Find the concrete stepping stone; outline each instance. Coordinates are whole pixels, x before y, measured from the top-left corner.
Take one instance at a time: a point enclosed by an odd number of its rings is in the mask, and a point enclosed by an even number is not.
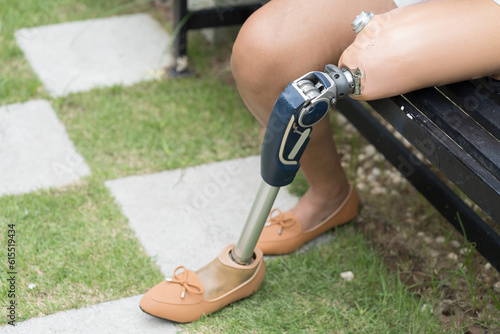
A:
[[[13,104],[0,107],[0,195],[26,193],[43,188],[56,187],[66,185],[90,174],[90,170],[81,155],[77,153],[73,144],[67,134],[64,126],[57,117],[49,102],[45,100],[35,100],[24,103]]]
[[[213,260],[226,245],[236,243],[245,223],[260,182],[260,157],[249,157],[241,159],[220,162],[146,175],[133,176],[105,182],[121,207],[136,235],[149,255],[155,258],[165,276],[171,276],[174,269],[179,265],[196,270]],[[292,207],[298,200],[284,188],[280,190],[275,206],[285,210]]]
[[[7,325],[0,327],[0,333],[5,334],[31,334],[35,333],[42,334],[66,333],[77,334],[86,334],[90,333],[99,334],[108,334],[112,333],[129,334],[163,334],[176,333],[179,329],[175,327],[173,323],[168,321],[156,318],[146,314],[139,309],[139,303],[141,296],[135,296],[114,301],[103,303],[80,309],[66,311],[57,313],[43,317],[30,319],[16,324],[16,326]]]
[[[46,88],[52,96],[63,96],[73,92],[86,91],[96,87],[112,86],[116,84],[131,85],[144,80],[149,80],[162,75],[162,69],[171,64],[173,58],[170,53],[169,47],[170,37],[150,15],[141,13],[107,18],[63,23],[59,24],[19,29],[15,34],[16,40],[34,70]]]
[[[176,266],[183,265],[195,271],[216,257],[225,246],[236,241],[240,234],[260,183],[260,157],[253,156],[246,158],[227,161],[145,175],[132,176],[116,180],[106,181],[106,185],[121,207],[136,235],[149,254],[155,258],[165,276],[171,276]],[[141,295],[95,305],[80,309],[62,312],[39,318],[35,318],[19,323],[14,327],[7,325],[0,328],[0,333],[77,333],[152,333],[175,333],[179,330],[174,323],[147,315],[138,308]],[[286,188],[282,188],[274,205],[285,210],[295,205],[297,198],[289,194]],[[302,247],[301,252],[334,237],[330,234],[326,234]]]

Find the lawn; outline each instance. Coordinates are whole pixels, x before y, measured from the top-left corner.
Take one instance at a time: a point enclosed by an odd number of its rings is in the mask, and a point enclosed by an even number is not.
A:
[[[69,186],[21,195],[0,197],[0,244],[6,245],[8,224],[16,223],[18,287],[18,321],[144,293],[163,278],[158,266],[145,252],[129,227],[127,220],[103,183],[107,180],[259,154],[261,133],[258,124],[245,108],[234,85],[227,78],[227,58],[231,45],[213,47],[199,34],[191,34],[188,49],[195,75],[174,79],[165,77],[128,87],[116,86],[55,98],[48,95],[16,44],[13,35],[17,29],[55,23],[139,12],[150,12],[169,32],[172,28],[149,1],[54,0],[45,2],[33,0],[0,0],[1,15],[0,46],[0,105],[43,99],[49,100],[76,147],[91,168],[91,175]],[[368,220],[372,223],[388,220],[386,211],[373,209],[379,202],[372,201],[368,191],[362,219],[336,230],[325,244],[305,252],[269,259],[265,282],[255,295],[195,323],[181,326],[180,330],[188,332],[232,333],[243,332],[268,333],[403,333],[464,332],[464,323],[460,321],[444,326],[434,311],[442,297],[440,293],[428,294],[417,293],[401,280],[401,276],[387,264],[385,253],[375,247],[361,226]],[[344,125],[332,121],[337,141],[344,143],[341,150],[351,179],[355,178],[359,165],[357,158],[365,145],[362,138],[347,132]],[[6,250],[4,246],[0,254],[0,302],[4,315],[8,292]],[[440,221],[439,216],[420,199],[413,206],[413,215],[429,214],[430,221]],[[356,278],[349,283],[340,278],[340,272],[353,271]],[[490,317],[480,319],[483,326],[493,323],[497,310],[493,306]],[[293,187],[298,195],[304,190],[304,179],[299,177]],[[406,184],[397,190],[417,196]],[[398,196],[393,194],[386,198],[385,207]],[[438,289],[444,284],[442,279],[434,285]],[[395,219],[395,225],[403,223],[400,217]],[[0,324],[6,324],[7,318],[2,316]]]

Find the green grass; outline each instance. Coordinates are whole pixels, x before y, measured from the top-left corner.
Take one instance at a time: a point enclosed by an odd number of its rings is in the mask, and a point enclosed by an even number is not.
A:
[[[165,79],[142,83],[129,87],[115,86],[55,99],[48,95],[16,44],[13,35],[20,28],[144,11],[159,15],[144,1],[57,0],[45,2],[30,0],[24,1],[0,0],[1,15],[0,48],[0,101],[1,105],[43,98],[49,100],[68,132],[71,139],[90,167],[93,174],[70,186],[22,195],[0,197],[0,244],[5,245],[8,224],[16,223],[18,321],[52,313],[143,293],[163,278],[159,269],[145,252],[131,231],[124,216],[104,185],[106,180],[258,154],[260,145],[259,126],[244,107],[235,88],[219,79],[214,71],[212,61],[222,51],[208,45],[197,35],[190,36],[189,54],[197,74],[187,78]],[[269,261],[265,282],[256,295],[182,328],[190,332],[277,332],[300,333],[304,332],[365,333],[439,333],[442,329],[428,311],[422,311],[422,302],[407,291],[394,275],[387,271],[377,253],[368,246],[361,232],[354,225],[337,229],[335,239],[307,253],[275,258]],[[7,300],[6,253],[2,247],[0,263],[0,301],[4,315]],[[338,274],[349,270],[355,273],[354,281],[345,283]],[[300,176],[296,186],[299,194],[307,186]],[[2,315],[0,325],[8,320]]]
[[[234,87],[220,82],[211,74],[210,58],[218,50],[209,46],[198,36],[192,36],[189,47],[191,59],[200,75],[172,80],[166,79],[138,84],[132,87],[115,86],[60,98],[52,98],[45,92],[41,83],[31,69],[14,40],[14,32],[20,28],[141,11],[150,11],[154,16],[159,14],[143,1],[77,1],[62,0],[44,3],[37,1],[1,1],[2,21],[0,59],[3,65],[0,69],[0,100],[2,105],[42,98],[49,100],[61,120],[65,125],[71,139],[90,167],[92,175],[70,186],[22,195],[0,197],[0,243],[4,244],[7,238],[7,224],[16,224],[17,260],[17,315],[20,320],[143,293],[163,278],[158,268],[145,252],[131,231],[125,218],[104,185],[104,181],[129,175],[147,173],[259,153],[259,136],[257,123],[245,109]],[[0,262],[0,303],[7,305],[6,259]],[[2,248],[2,260],[8,256]],[[35,289],[29,289],[28,284],[36,284]],[[6,323],[6,317],[2,316],[0,324]]]
[[[162,275],[145,252],[129,228],[125,219],[102,184],[96,184],[91,180],[74,187],[40,192],[19,196],[9,196],[0,198],[0,203],[3,212],[0,221],[2,232],[0,242],[5,245],[6,230],[7,224],[15,224],[16,233],[15,240],[17,245],[16,262],[17,279],[16,286],[16,298],[19,305],[18,316],[20,320],[39,315],[43,315],[66,309],[74,308],[141,293],[161,279]],[[1,304],[6,306],[8,301],[4,274],[7,270],[2,266]],[[34,289],[27,289],[29,284],[36,284]]]
[[[59,112],[61,120],[65,123],[75,144],[88,162],[96,177],[110,179],[127,175],[196,165],[206,162],[234,158],[259,153],[259,139],[258,126],[245,109],[234,88],[219,82],[209,76],[199,78],[188,78],[144,83],[125,88],[117,87],[89,92],[93,98],[89,99],[87,94],[73,95],[63,100]]]
[[[335,237],[318,247],[310,250],[303,254],[295,254],[285,257],[277,257],[267,261],[266,277],[259,291],[252,297],[232,305],[212,315],[204,317],[198,322],[183,326],[184,331],[191,333],[440,333],[444,332],[437,320],[432,314],[430,308],[423,307],[423,302],[411,295],[403,285],[385,268],[380,257],[368,247],[363,235],[352,225],[336,229]],[[340,273],[345,271],[352,271],[355,277],[350,283],[341,279]]]

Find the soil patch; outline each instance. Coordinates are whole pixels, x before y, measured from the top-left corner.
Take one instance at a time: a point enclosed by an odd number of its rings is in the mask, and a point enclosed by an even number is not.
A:
[[[344,167],[351,170],[351,180],[355,180],[363,202],[363,209],[355,222],[364,233],[373,247],[383,255],[386,265],[395,272],[411,291],[424,300],[450,332],[465,333],[500,333],[500,274],[474,249],[474,245],[466,241],[412,185],[363,138],[352,139],[360,134],[337,112],[333,117],[337,127],[345,132],[342,136],[344,143],[338,143]],[[500,227],[489,219],[490,225],[498,231]],[[478,206],[471,205],[478,212]]]

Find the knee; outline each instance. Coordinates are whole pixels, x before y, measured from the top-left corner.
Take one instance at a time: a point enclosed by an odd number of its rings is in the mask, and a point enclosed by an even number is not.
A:
[[[277,90],[284,89],[281,87],[274,88],[274,86],[281,86],[280,77],[285,71],[283,67],[284,61],[284,53],[278,39],[272,36],[273,23],[266,17],[257,13],[250,17],[242,27],[234,44],[231,59],[231,70],[241,95],[246,96],[259,96],[272,90]]]

